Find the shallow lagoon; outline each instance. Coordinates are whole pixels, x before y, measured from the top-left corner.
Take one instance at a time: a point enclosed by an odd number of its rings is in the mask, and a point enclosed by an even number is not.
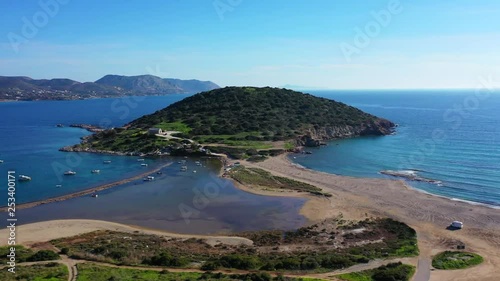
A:
[[[193,158],[188,160],[188,172],[180,172],[180,166],[175,158],[170,158],[173,164],[162,169],[162,174],[154,174],[155,180],[150,182],[139,180],[99,192],[98,197],[85,196],[60,202],[46,204],[28,209],[18,210],[17,215],[21,223],[26,223],[56,219],[98,219],[181,233],[208,234],[267,229],[293,229],[304,225],[307,221],[303,216],[298,214],[306,199],[285,197],[273,197],[251,194],[235,188],[231,181],[219,178],[217,174],[220,163],[214,159],[201,159],[202,166],[196,166]]]

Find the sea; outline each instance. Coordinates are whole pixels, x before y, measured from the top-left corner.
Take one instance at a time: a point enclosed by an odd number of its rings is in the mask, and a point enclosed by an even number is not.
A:
[[[106,127],[121,126],[143,115],[152,113],[186,97],[186,95],[131,97],[66,101],[0,102],[0,173],[4,177],[0,206],[7,206],[7,171],[30,176],[32,181],[16,183],[16,203],[23,203],[56,197],[134,176],[167,164],[153,182],[134,181],[100,192],[98,199],[87,196],[17,211],[23,223],[52,219],[77,218],[102,219],[147,227],[190,233],[214,233],[263,229],[291,229],[304,224],[307,220],[298,213],[306,200],[299,198],[287,198],[260,196],[238,190],[230,181],[216,178],[219,168],[218,163],[207,159],[197,159],[204,162],[202,166],[194,165],[194,159],[188,159],[189,172],[179,172],[178,158],[147,159],[141,162],[135,157],[60,152],[58,148],[77,143],[90,132],[82,129],[69,127],[70,124],[90,124]],[[407,181],[414,189],[455,200],[461,200],[500,208],[500,95],[483,90],[399,91],[307,91],[314,95],[339,101],[399,124],[394,135],[379,137],[363,137],[330,141],[327,146],[307,149],[311,154],[290,154],[290,159],[299,165],[315,170],[347,176],[375,178],[395,178],[379,173],[386,170],[413,174],[426,181]],[[78,172],[73,176],[63,176],[65,170]],[[94,169],[100,169],[100,174],[91,174]],[[148,167],[142,167],[141,163],[148,163]]]
[[[389,119],[398,125],[395,134],[381,137],[363,137],[330,141],[327,146],[308,150],[313,154],[294,155],[290,158],[298,164],[310,169],[342,175],[371,178],[396,178],[379,173],[383,171],[393,171],[404,174],[410,173],[425,181],[406,180],[408,184],[418,190],[451,199],[465,201],[475,204],[484,204],[494,207],[500,207],[500,94],[486,89],[471,89],[471,90],[369,91],[315,91],[310,94],[336,100],[383,118]]]

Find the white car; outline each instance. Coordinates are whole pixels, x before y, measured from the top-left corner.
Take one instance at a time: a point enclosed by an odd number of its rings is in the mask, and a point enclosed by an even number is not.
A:
[[[463,222],[458,221],[454,221],[451,223],[451,227],[459,229],[462,229],[463,227]]]

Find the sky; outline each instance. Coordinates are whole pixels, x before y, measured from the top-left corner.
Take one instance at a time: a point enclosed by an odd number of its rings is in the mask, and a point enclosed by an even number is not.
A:
[[[312,89],[410,89],[475,88],[483,76],[500,82],[500,0],[464,0],[351,0],[347,1],[319,0],[314,1],[284,0],[166,0],[133,1],[129,0],[36,0],[0,0],[0,76],[27,76],[38,79],[68,78],[80,81],[94,81],[107,74],[132,75],[148,74],[169,78],[210,80],[222,86],[236,85],[269,86],[277,87],[294,86]]]

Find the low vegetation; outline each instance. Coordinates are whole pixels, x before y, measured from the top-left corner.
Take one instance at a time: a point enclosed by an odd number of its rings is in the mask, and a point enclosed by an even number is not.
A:
[[[27,262],[44,261],[57,260],[61,257],[56,253],[50,250],[42,250],[35,252],[32,250],[19,245],[15,246],[14,245],[15,251],[16,262]],[[11,246],[2,246],[0,249],[0,262],[4,264],[5,262],[9,260],[9,257]]]
[[[182,281],[205,280],[214,280],[231,281],[235,280],[262,281],[270,281],[274,280],[279,281],[283,280],[292,281],[298,281],[302,280],[306,281],[320,281],[320,279],[316,279],[290,278],[281,276],[273,277],[267,273],[232,274],[213,273],[209,272],[202,273],[196,272],[170,272],[166,270],[162,271],[144,270],[106,267],[93,264],[83,263],[85,264],[78,264],[78,281],[107,281],[111,280],[130,281],[154,280],[159,281]]]
[[[336,277],[342,280],[353,281],[406,281],[410,280],[413,275],[415,271],[414,266],[404,264],[400,263],[391,263],[372,270],[368,270],[354,273],[342,274]]]
[[[189,133],[192,137],[196,136],[217,135],[234,135],[250,132],[260,132],[251,136],[255,140],[280,140],[292,138],[302,133],[304,129],[312,127],[339,126],[346,125],[355,126],[378,119],[375,116],[365,113],[360,110],[342,103],[290,90],[267,87],[263,88],[247,87],[227,87],[206,92],[189,97],[153,114],[144,116],[132,122],[130,126],[145,128],[164,122],[170,123],[177,122],[184,124],[191,129]]]
[[[325,271],[344,268],[360,263],[365,263],[373,259],[380,258],[414,256],[418,254],[415,231],[403,223],[387,219],[369,219],[359,222],[347,222],[340,219],[334,219],[292,231],[261,231],[236,234],[254,240],[254,246],[221,244],[211,245],[200,239],[163,238],[155,235],[133,234],[108,231],[97,231],[73,237],[55,240],[50,242],[61,249],[66,248],[69,256],[73,258],[123,265],[160,266],[176,268],[198,268],[208,271],[225,268],[231,269],[277,271]]]
[[[16,273],[14,274],[5,270],[0,270],[0,280],[5,281],[17,281],[21,280],[40,281],[64,281],[68,280],[68,270],[66,266],[61,264],[55,263],[49,263],[45,264],[35,265],[28,266],[16,265]]]
[[[477,265],[482,263],[483,259],[480,255],[472,253],[467,252],[445,251],[433,257],[432,266],[437,269],[442,269],[446,270],[455,269],[462,269]]]
[[[329,197],[331,196],[331,194],[322,192],[321,188],[319,188],[313,185],[284,177],[276,176],[272,175],[271,173],[259,168],[246,168],[243,166],[239,166],[234,168],[228,173],[231,178],[244,185],[258,188],[267,189],[275,189],[292,190],[302,192],[308,192],[315,195],[323,195]]]

